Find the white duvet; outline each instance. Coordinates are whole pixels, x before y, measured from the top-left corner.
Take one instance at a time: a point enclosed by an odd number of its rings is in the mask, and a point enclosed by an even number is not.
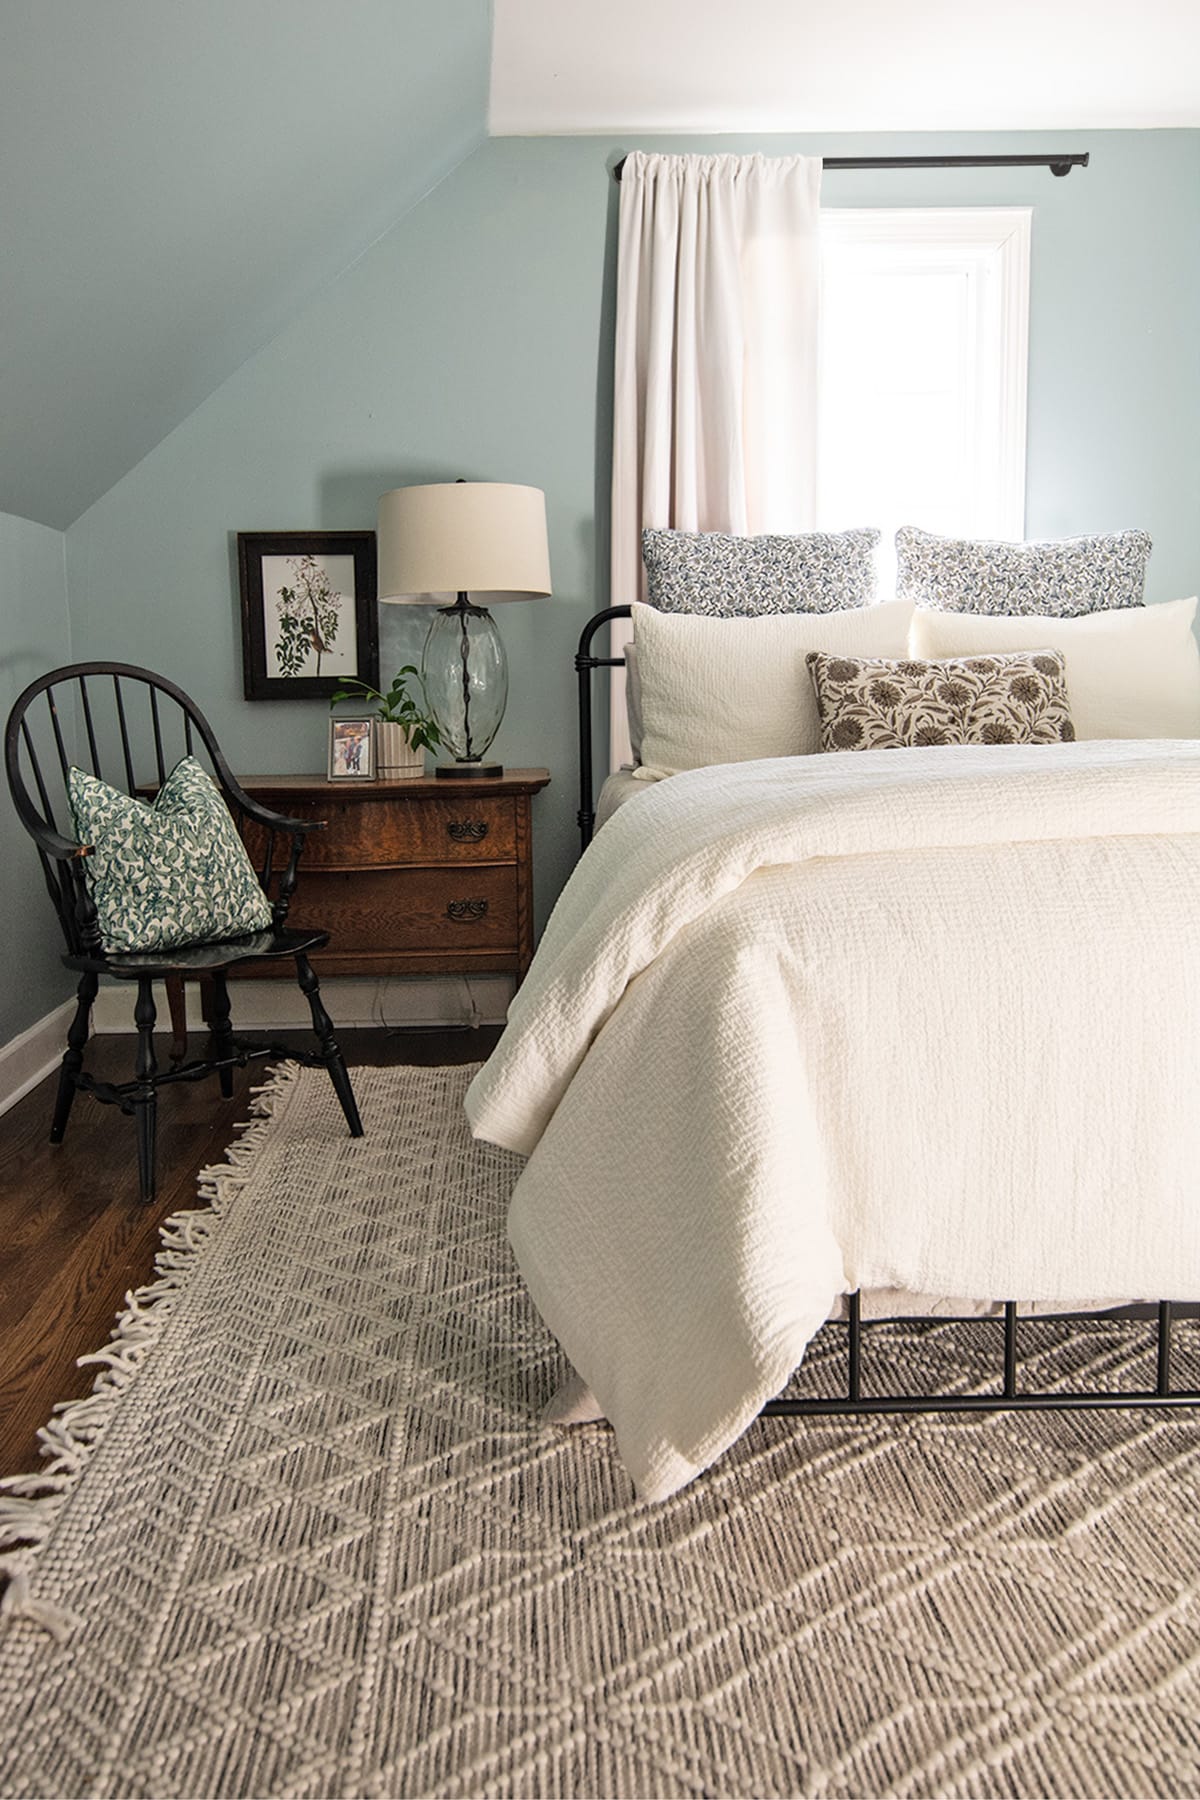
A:
[[[1104,1294],[1200,1299],[1200,750],[1191,741],[885,751],[727,765],[680,775],[651,788],[607,824],[564,889],[500,1044],[466,1096],[474,1134],[529,1156],[513,1196],[508,1230],[537,1307],[609,1419],[640,1495],[665,1498],[715,1459],[784,1385],[837,1296],[859,1287],[1070,1302]]]

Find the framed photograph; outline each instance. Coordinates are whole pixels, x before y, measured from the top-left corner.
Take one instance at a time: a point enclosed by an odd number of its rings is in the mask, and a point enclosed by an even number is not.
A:
[[[329,780],[375,779],[373,721],[368,717],[333,717],[329,722],[328,774]]]
[[[238,559],[242,620],[244,695],[248,700],[330,698],[347,677],[378,687],[378,642],[375,534],[368,531],[238,533]]]

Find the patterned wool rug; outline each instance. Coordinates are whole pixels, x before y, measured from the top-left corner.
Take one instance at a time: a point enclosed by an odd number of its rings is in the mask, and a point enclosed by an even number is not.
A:
[[[664,1506],[633,1504],[607,1428],[539,1429],[535,1414],[563,1367],[514,1275],[502,1227],[516,1159],[470,1143],[460,1109],[469,1069],[355,1071],[368,1137],[350,1142],[323,1074],[288,1070],[262,1095],[263,1113],[201,1190],[215,1205],[172,1222],[158,1282],[129,1306],[92,1399],[63,1408],[50,1436],[52,1480],[2,1503],[0,1529],[37,1540],[15,1556],[0,1644],[0,1791],[7,1795],[181,1796],[1176,1795],[1200,1791],[1200,1421],[1127,1415],[758,1424],[710,1474]],[[1040,1378],[1083,1361],[1144,1380],[1145,1330],[1134,1324],[1067,1357],[1051,1324],[1030,1325]],[[922,1379],[944,1373],[956,1327],[902,1329]],[[810,1379],[831,1382],[839,1348],[831,1330],[815,1351]]]

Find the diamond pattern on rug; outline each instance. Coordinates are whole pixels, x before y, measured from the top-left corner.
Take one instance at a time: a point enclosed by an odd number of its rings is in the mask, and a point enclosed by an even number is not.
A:
[[[159,1310],[157,1331],[33,1562],[35,1592],[80,1620],[63,1644],[18,1617],[0,1631],[0,1794],[158,1796],[843,1796],[1156,1795],[1200,1790],[1200,1433],[1194,1418],[1117,1414],[760,1422],[704,1477],[662,1506],[634,1502],[606,1427],[539,1428],[536,1414],[564,1368],[519,1281],[503,1233],[517,1158],[470,1141],[460,1106],[471,1069],[356,1070],[367,1137],[350,1141],[322,1073],[286,1070],[267,1096],[271,1112],[210,1176],[220,1218]],[[1106,1327],[1065,1344],[1062,1327],[1041,1319],[1021,1327],[1039,1381],[1146,1383],[1153,1356],[1144,1326]],[[980,1386],[994,1325],[871,1327],[867,1373],[903,1356],[918,1388]],[[844,1334],[832,1327],[819,1337],[798,1380],[827,1393],[844,1381]],[[1200,1351],[1190,1325],[1180,1329],[1180,1372]]]

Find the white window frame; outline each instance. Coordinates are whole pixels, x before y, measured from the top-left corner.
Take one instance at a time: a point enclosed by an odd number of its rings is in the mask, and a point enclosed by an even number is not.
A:
[[[939,268],[960,271],[968,277],[975,328],[975,443],[979,477],[988,481],[996,498],[995,528],[986,535],[1019,540],[1024,536],[1025,505],[1031,208],[822,209],[819,217],[823,249],[873,270],[901,271],[907,268]]]

